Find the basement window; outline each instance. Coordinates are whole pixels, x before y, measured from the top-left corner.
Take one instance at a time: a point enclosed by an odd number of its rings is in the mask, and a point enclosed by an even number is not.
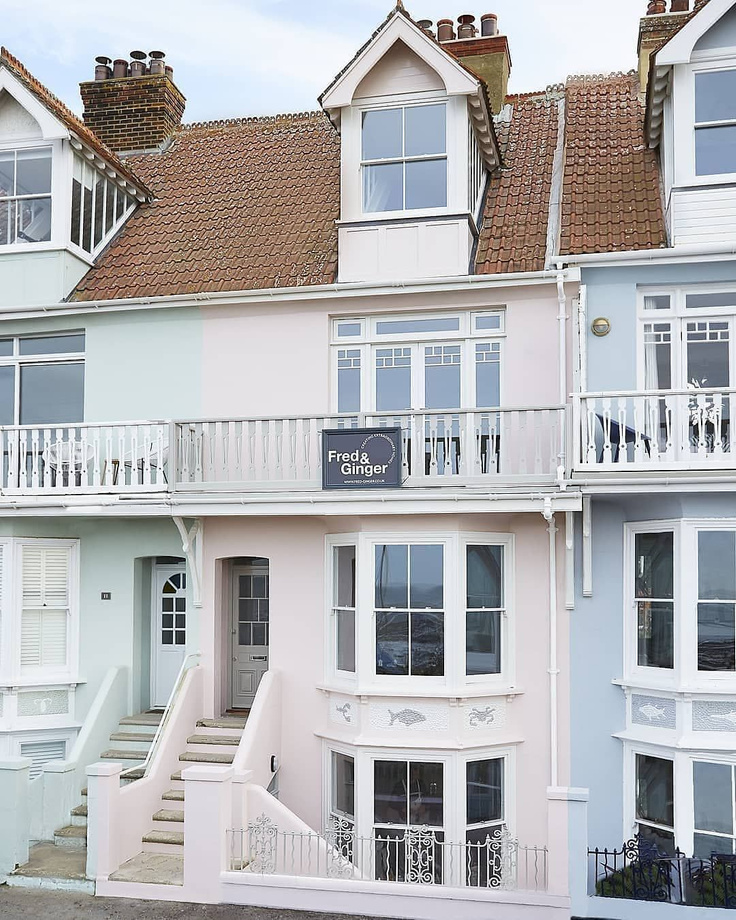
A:
[[[0,151],[0,246],[15,244],[45,242],[51,239],[51,205],[52,151],[50,147]]]
[[[73,172],[71,218],[71,242],[91,254],[103,247],[122,224],[129,213],[135,207],[135,200],[117,185],[80,157],[75,154]]]
[[[362,136],[363,209],[365,213],[393,212],[408,210],[443,208],[447,206],[447,151],[446,104],[434,104],[371,110],[363,113]]]

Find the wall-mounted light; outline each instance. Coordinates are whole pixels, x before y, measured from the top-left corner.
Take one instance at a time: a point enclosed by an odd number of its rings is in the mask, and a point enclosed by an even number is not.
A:
[[[604,337],[610,332],[611,328],[610,320],[604,317],[598,317],[592,321],[591,330],[594,335],[598,337]]]

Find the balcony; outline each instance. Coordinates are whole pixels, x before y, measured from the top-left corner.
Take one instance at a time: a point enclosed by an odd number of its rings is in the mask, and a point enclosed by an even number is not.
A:
[[[573,427],[577,434],[573,457],[573,467],[577,472],[643,471],[701,471],[733,469],[736,464],[732,451],[731,402],[736,396],[736,390],[696,388],[681,390],[583,394],[574,398]]]

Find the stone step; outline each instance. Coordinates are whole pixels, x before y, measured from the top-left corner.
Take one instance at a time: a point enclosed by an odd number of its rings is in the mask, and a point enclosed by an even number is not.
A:
[[[184,841],[184,831],[177,832],[166,830],[150,830],[142,839],[144,852],[168,854],[181,854],[183,849]]]
[[[160,722],[164,712],[146,712],[130,716],[125,717],[120,720],[119,724],[129,726],[153,726],[154,733]]]
[[[110,740],[116,742],[123,742],[129,744],[145,744],[148,748],[151,744],[154,736],[150,733],[140,732],[116,731],[110,735]]]
[[[237,747],[240,744],[241,736],[231,735],[203,734],[194,734],[187,738],[187,745],[214,745],[233,746]]]
[[[110,749],[103,752],[100,756],[102,759],[121,760],[131,760],[141,762],[145,759],[145,752],[139,751],[134,751],[119,749]]]
[[[153,816],[153,820],[157,822],[163,822],[184,823],[184,810],[182,809],[164,808],[156,812]]]
[[[53,888],[59,890],[79,892],[94,894],[95,883],[86,879],[86,862],[87,852],[85,847],[68,848],[57,846],[51,841],[36,844],[30,848],[28,862],[16,869],[5,878],[4,883],[10,887],[19,887],[41,889]],[[9,912],[0,910],[0,914],[6,916]],[[39,909],[35,914],[40,917],[43,912]]]
[[[74,815],[72,812],[71,817],[71,825],[79,827],[87,828],[88,824],[87,817],[86,815]]]
[[[175,782],[181,783],[183,789],[182,771],[180,770],[175,772],[170,775],[170,779]]]
[[[179,756],[179,761],[190,763],[204,763],[227,764],[232,764],[236,752],[218,753],[188,752],[188,751]]]
[[[86,798],[88,793],[88,791],[87,787],[84,787],[81,791],[81,796]]]
[[[71,814],[73,816],[82,816],[87,817],[88,813],[88,808],[87,804],[81,804],[72,809]]]
[[[75,848],[86,847],[87,841],[87,828],[74,825],[68,825],[57,830],[54,834],[54,842],[58,847]]]
[[[110,881],[120,881],[140,883],[171,885],[183,885],[183,878],[184,858],[179,847],[178,854],[166,854],[143,852],[124,863],[110,876]]]
[[[171,789],[162,795],[162,801],[171,801],[184,802],[184,789]]]
[[[143,766],[127,769],[121,777],[121,785],[127,785],[144,777],[145,770]]]
[[[219,729],[229,729],[235,731],[242,731],[245,727],[247,717],[235,717],[225,716],[218,719],[202,719],[197,721],[196,728]]]

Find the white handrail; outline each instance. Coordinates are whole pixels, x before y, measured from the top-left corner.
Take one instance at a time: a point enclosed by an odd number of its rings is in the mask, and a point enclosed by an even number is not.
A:
[[[156,756],[165,728],[169,721],[175,703],[181,691],[186,673],[199,662],[201,652],[188,654],[182,663],[175,683],[154,736],[154,738],[143,763],[143,777],[148,776]],[[135,771],[140,770],[140,765],[122,772],[121,777],[124,778]]]

